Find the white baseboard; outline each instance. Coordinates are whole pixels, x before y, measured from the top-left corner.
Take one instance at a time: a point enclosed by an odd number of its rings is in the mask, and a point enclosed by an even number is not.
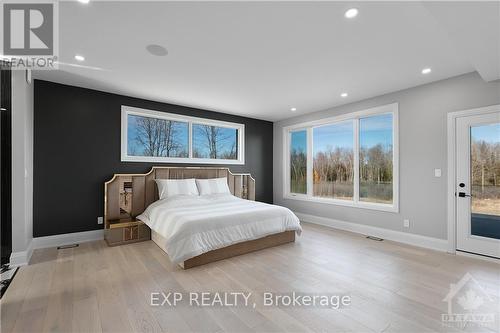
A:
[[[333,219],[295,212],[295,213],[300,220],[304,222],[308,222],[346,231],[373,236],[393,241],[420,247],[446,252],[448,249],[448,241],[443,239],[434,238],[425,236],[397,231],[349,222]]]
[[[86,242],[100,240],[104,239],[104,230],[93,230],[91,231],[80,232],[74,233],[64,234],[49,236],[33,238],[32,245],[33,243],[33,249],[38,249],[54,247]]]
[[[378,237],[389,240],[425,248],[446,252],[448,248],[448,244],[447,240],[440,239],[419,235],[386,229],[343,221],[295,212],[301,221],[317,224],[351,232]],[[83,232],[65,234],[34,238],[26,251],[11,253],[10,264],[13,266],[18,266],[27,265],[34,249],[48,248],[78,243],[100,240],[104,239],[104,230],[95,230]]]
[[[17,252],[13,252],[10,257],[10,266],[23,266],[28,264],[34,250],[38,249],[62,246],[77,243],[82,243],[92,241],[100,240],[104,239],[104,230],[95,230],[91,231],[73,233],[49,236],[33,238],[26,251]]]
[[[27,250],[18,252],[12,252],[10,256],[10,258],[9,265],[13,267],[22,266],[24,266],[28,264],[33,252],[33,250],[32,243],[30,242]]]

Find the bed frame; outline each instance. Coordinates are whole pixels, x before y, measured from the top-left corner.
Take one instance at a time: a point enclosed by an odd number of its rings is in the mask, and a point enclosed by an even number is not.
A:
[[[104,217],[105,239],[110,238],[110,225],[119,221],[134,221],[141,222],[136,219],[150,204],[158,200],[158,192],[155,179],[181,179],[196,178],[201,179],[226,177],[230,191],[234,196],[249,200],[255,200],[255,179],[249,174],[234,174],[227,168],[197,167],[153,167],[147,174],[115,174],[111,180],[105,183],[104,208]],[[295,231],[286,231],[258,239],[239,243],[223,248],[211,251],[185,261],[181,267],[186,269],[243,254],[295,241]],[[162,237],[158,234],[151,230],[151,238],[163,251]]]

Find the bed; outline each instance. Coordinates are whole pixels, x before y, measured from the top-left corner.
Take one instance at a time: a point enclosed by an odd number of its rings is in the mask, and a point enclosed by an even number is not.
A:
[[[134,221],[142,222],[151,229],[151,240],[169,255],[171,261],[186,269],[262,249],[295,241],[295,235],[301,232],[300,222],[296,216],[287,208],[255,201],[255,180],[248,174],[233,174],[226,168],[196,168],[154,167],[148,174],[118,174],[105,184],[105,228],[118,219],[129,218]],[[193,196],[179,196],[160,200],[155,179],[205,179],[222,177],[226,179],[230,193]],[[125,206],[123,198],[125,191],[128,198]]]

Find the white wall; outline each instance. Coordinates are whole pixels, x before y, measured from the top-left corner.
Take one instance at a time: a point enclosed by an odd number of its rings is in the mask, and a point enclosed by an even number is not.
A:
[[[28,84],[25,79],[25,71],[19,70],[12,70],[12,150],[13,154],[12,159],[12,247],[11,264],[16,265],[25,264],[31,255],[31,249],[33,218],[33,86]]]
[[[318,112],[281,121],[274,124],[274,203],[287,207],[296,212],[321,217],[398,231],[405,231],[419,235],[442,239],[447,239],[447,191],[447,112],[500,104],[500,81],[485,83],[476,72],[465,75],[421,86]],[[399,213],[392,213],[294,200],[283,199],[283,153],[282,128],[289,125],[357,111],[395,102],[399,103],[399,157],[400,169],[399,190],[400,194]],[[442,168],[442,178],[434,178],[434,168]],[[410,229],[403,228],[403,218],[410,218]],[[352,97],[356,92],[350,92]]]

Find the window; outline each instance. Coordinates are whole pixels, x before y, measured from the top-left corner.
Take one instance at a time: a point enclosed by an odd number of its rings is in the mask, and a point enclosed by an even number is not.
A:
[[[325,197],[342,199],[347,200],[353,200],[354,192],[354,153],[353,120],[313,128],[313,195],[319,197]]]
[[[163,119],[128,114],[128,135],[127,140],[129,156],[173,157],[188,157],[189,145],[188,129],[190,125],[186,122],[181,122]]]
[[[398,114],[398,104],[392,104],[384,106],[327,119],[284,127],[285,148],[284,193],[285,198],[304,200],[389,211],[398,211],[398,158],[397,154]]]
[[[391,113],[359,119],[360,134],[359,163],[360,185],[359,196],[361,201],[390,204],[393,202],[393,117]]]
[[[244,124],[239,124],[198,118],[141,109],[126,106],[122,106],[122,161],[153,162],[184,163],[227,164],[244,164]]]
[[[234,128],[229,128],[207,125],[197,124],[193,124],[193,157],[197,158],[212,159],[220,159],[237,160],[237,142],[238,130]]]
[[[293,193],[299,193],[306,194],[306,181],[307,181],[306,177],[307,171],[306,167],[307,163],[307,158],[306,154],[307,148],[307,134],[305,130],[291,132],[290,159],[290,173],[291,177],[290,190]]]

